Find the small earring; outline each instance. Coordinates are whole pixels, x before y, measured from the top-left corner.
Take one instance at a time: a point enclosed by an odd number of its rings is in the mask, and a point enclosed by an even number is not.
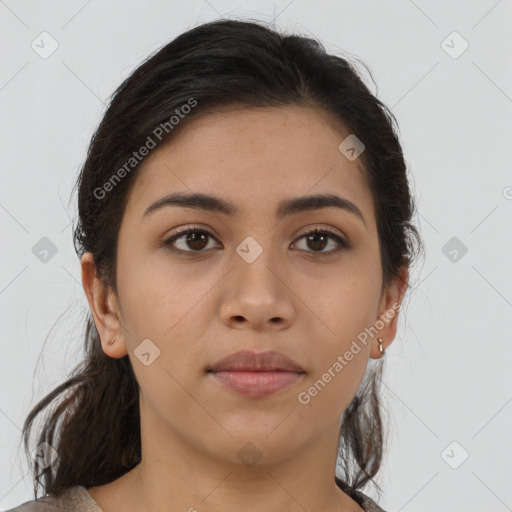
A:
[[[383,340],[382,338],[378,338],[379,348],[379,352],[382,354],[384,354],[383,344]]]

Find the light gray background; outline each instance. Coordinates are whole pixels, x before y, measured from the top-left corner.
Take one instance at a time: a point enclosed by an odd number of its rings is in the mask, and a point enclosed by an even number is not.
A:
[[[1,345],[0,436],[2,471],[0,478],[0,510],[33,498],[27,468],[19,448],[21,426],[30,407],[60,382],[81,357],[82,323],[87,304],[81,285],[79,262],[72,247],[71,224],[76,208],[70,192],[91,136],[104,110],[104,102],[117,86],[147,55],[190,27],[219,17],[275,19],[279,28],[313,34],[323,41],[328,51],[361,58],[371,70],[379,89],[369,86],[396,114],[419,208],[418,222],[426,245],[426,258],[418,264],[412,280],[415,287],[401,314],[399,334],[388,351],[383,398],[389,410],[390,450],[378,480],[385,491],[382,507],[391,511],[512,511],[512,487],[510,483],[512,397],[511,374],[512,339],[508,323],[512,312],[511,230],[512,208],[512,180],[510,152],[512,141],[511,0],[451,1],[251,1],[197,0],[186,2],[149,0],[143,2],[86,0],[46,1],[0,0],[0,136],[1,159],[0,222],[3,249],[0,276]],[[30,45],[46,30],[60,46],[45,60]],[[45,236],[57,246],[57,253],[44,264],[31,250]],[[442,250],[454,236],[469,249],[454,262]],[[470,457],[456,469],[449,467],[459,465],[466,451]],[[455,58],[466,40],[468,49]]]

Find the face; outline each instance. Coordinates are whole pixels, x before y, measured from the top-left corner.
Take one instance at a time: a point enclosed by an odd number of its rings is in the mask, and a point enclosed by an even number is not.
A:
[[[236,461],[237,451],[249,440],[268,461],[282,459],[319,439],[336,424],[354,396],[364,374],[370,356],[378,357],[377,336],[384,338],[386,347],[394,338],[396,321],[388,322],[378,333],[362,342],[362,336],[399,297],[392,289],[381,293],[382,275],[375,213],[371,192],[367,187],[360,158],[350,161],[337,148],[350,133],[314,110],[289,107],[218,112],[190,122],[170,143],[156,150],[142,165],[128,199],[118,239],[117,296],[109,295],[110,313],[93,312],[105,352],[112,358],[128,354],[141,389],[141,411],[143,422],[219,459]],[[231,389],[206,370],[220,359],[242,349],[259,352],[273,349],[293,359],[304,371],[287,387],[265,396],[248,396]],[[224,210],[170,203],[151,207],[162,198],[174,193],[212,195],[230,206]],[[284,203],[310,195],[336,195],[352,208],[317,202],[306,208],[278,208]],[[106,342],[113,337],[117,340],[111,348]],[[188,235],[181,233],[188,228],[195,230]]]

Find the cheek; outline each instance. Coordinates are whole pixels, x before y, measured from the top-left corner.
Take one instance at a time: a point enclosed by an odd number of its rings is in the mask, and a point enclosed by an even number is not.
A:
[[[316,334],[314,338],[317,349],[313,355],[315,372],[308,380],[306,385],[300,390],[303,394],[298,397],[299,409],[311,419],[312,410],[317,418],[322,418],[330,417],[332,422],[336,421],[353,399],[364,375],[369,360],[371,345],[370,338],[364,330],[371,325],[371,311],[368,307],[371,296],[358,293],[349,293],[341,299],[338,293],[337,302],[333,301],[329,307],[330,316],[326,313],[326,317],[330,318],[329,330],[323,328],[322,335]]]
[[[119,258],[118,275],[119,291],[125,316],[138,334],[151,338],[151,334],[162,342],[179,329],[184,318],[207,293],[209,288],[208,282],[201,278],[195,273],[179,265],[173,265],[165,258],[164,249],[159,249],[154,257],[144,257],[134,254],[129,258]]]
[[[197,271],[185,270],[177,266],[173,267],[162,257],[144,260],[135,258],[119,262],[118,273],[119,290],[126,327],[126,340],[134,369],[138,368],[137,377],[143,386],[156,392],[162,385],[171,396],[181,392],[177,382],[187,382],[202,372],[202,367],[197,363],[203,359],[203,345],[205,325],[208,321],[208,315],[203,313],[210,292],[216,281],[215,276],[199,276]],[[138,348],[142,341],[148,339],[157,347],[150,346],[159,355],[150,366],[144,366],[137,360]]]
[[[319,408],[323,402],[327,406],[329,402],[339,405],[341,410],[349,404],[358,387],[366,369],[371,349],[371,338],[366,331],[375,323],[380,289],[379,273],[374,271],[373,274],[369,272],[355,272],[348,276],[340,276],[315,288],[315,294],[311,302],[315,304],[317,316],[323,320],[323,328],[315,333],[315,344],[318,349],[315,355],[315,364],[316,372],[312,379],[315,389],[311,389],[311,403],[316,401]]]
[[[332,341],[328,344],[334,345],[340,350],[345,344],[356,337],[375,322],[377,313],[380,294],[380,273],[373,271],[368,271],[339,276],[315,288],[315,296],[312,303],[321,308],[318,314],[324,321],[328,328],[323,330],[324,336]]]

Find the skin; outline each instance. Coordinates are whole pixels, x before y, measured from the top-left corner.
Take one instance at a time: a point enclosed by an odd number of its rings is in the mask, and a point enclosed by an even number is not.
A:
[[[153,151],[143,164],[128,199],[118,241],[117,296],[96,277],[91,254],[82,256],[82,281],[106,356],[117,359],[128,354],[140,386],[142,463],[114,482],[88,490],[105,512],[150,510],[154,512],[206,510],[210,512],[267,511],[361,511],[360,506],[333,483],[341,417],[357,391],[370,358],[380,358],[377,337],[384,339],[384,349],[395,339],[397,314],[347,364],[306,406],[298,402],[297,395],[312,386],[360,334],[402,299],[409,273],[405,267],[398,282],[383,290],[374,201],[363,177],[361,159],[350,161],[337,148],[350,132],[323,113],[309,108],[278,107],[234,110],[192,120],[171,142]],[[222,357],[241,349],[278,350],[295,360],[306,372],[301,381],[287,389],[263,398],[243,397],[223,387],[204,370]],[[234,203],[241,210],[235,216],[176,206],[164,208],[143,219],[144,210],[155,201],[175,191],[212,193]],[[358,205],[365,222],[351,212],[333,207],[292,214],[278,222],[274,216],[278,201],[318,193],[336,193]],[[161,244],[179,228],[197,225],[213,234],[200,245],[187,244],[184,236],[174,244],[188,253],[180,256]],[[322,259],[320,255],[336,248],[336,240],[328,238],[323,249],[303,236],[316,227],[330,228],[350,243],[349,247]],[[235,250],[248,235],[254,238],[264,250],[256,260],[248,264]],[[160,349],[160,356],[146,367],[133,352],[147,338]],[[249,468],[236,454],[249,441],[262,457]]]

